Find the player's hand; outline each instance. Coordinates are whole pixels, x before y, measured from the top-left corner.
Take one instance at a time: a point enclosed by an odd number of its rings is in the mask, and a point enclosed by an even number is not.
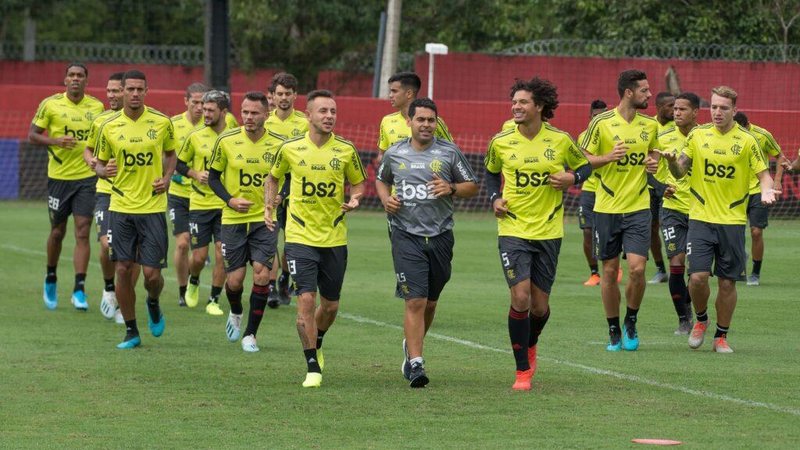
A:
[[[654,174],[657,172],[659,165],[659,161],[654,158],[650,156],[647,156],[644,162],[647,173]]]
[[[275,206],[277,206],[281,204],[283,200],[283,197],[279,194],[277,194],[274,199],[273,204]]]
[[[270,231],[274,231],[275,227],[275,226],[274,222],[272,218],[273,212],[273,206],[268,204],[265,204],[264,217],[264,221],[266,226]]]
[[[118,169],[117,165],[116,160],[109,160],[105,166],[105,177],[108,178],[112,178],[116,176],[117,174]]]
[[[55,138],[56,144],[59,148],[60,147],[68,149],[74,148],[78,141],[72,136],[65,135],[57,138]]]
[[[209,172],[207,171],[201,171],[197,173],[198,177],[197,181],[198,181],[202,184],[203,184],[207,185],[208,183]]]
[[[761,202],[766,205],[771,205],[775,204],[777,197],[781,192],[774,189],[769,189],[762,193]]]
[[[160,194],[165,193],[169,186],[169,181],[170,177],[164,177],[156,179],[152,184],[154,194]]]
[[[433,175],[433,179],[427,183],[428,191],[438,198],[451,195],[452,193],[451,185],[445,180],[441,178],[438,174],[434,172]]]
[[[669,151],[662,151],[661,153],[660,151],[661,157],[661,158],[665,159],[668,163],[672,163],[676,162],[678,157],[676,153]]]
[[[774,194],[776,201],[780,198],[780,194],[782,193],[782,186],[780,181],[776,179],[773,184],[773,188]]]
[[[508,212],[508,208],[507,205],[508,201],[500,196],[499,198],[495,199],[493,203],[493,210],[495,217],[500,218],[504,218]]]
[[[383,203],[384,209],[388,214],[394,214],[398,212],[401,206],[401,203],[397,195],[392,195],[387,198],[386,202]]]
[[[352,195],[350,199],[347,203],[343,203],[341,207],[342,211],[347,212],[352,211],[359,207],[360,203],[360,197],[363,195],[359,193],[359,194]]]
[[[663,197],[666,198],[672,198],[677,190],[676,186],[672,185],[667,185],[664,192]]]
[[[253,202],[240,198],[231,198],[228,203],[229,207],[237,212],[242,213],[247,213],[253,204]]]
[[[575,175],[571,173],[565,171],[563,172],[558,172],[550,175],[549,179],[551,187],[557,190],[562,191],[566,191],[570,186],[574,185],[575,181]]]
[[[97,159],[96,157],[92,157],[87,160],[86,161],[87,164],[92,171],[95,171],[97,164]]]
[[[618,141],[615,145],[611,152],[605,156],[609,162],[615,162],[621,160],[627,153],[629,147],[625,145],[622,141]]]
[[[792,169],[792,162],[788,160],[789,159],[782,155],[778,160],[778,164],[782,166],[785,171],[791,171]]]

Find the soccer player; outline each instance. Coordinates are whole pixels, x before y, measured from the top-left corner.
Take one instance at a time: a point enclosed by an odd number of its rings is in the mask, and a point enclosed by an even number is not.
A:
[[[579,200],[579,207],[578,211],[579,221],[579,226],[583,233],[583,249],[585,257],[590,269],[590,277],[584,282],[584,286],[596,286],[600,285],[601,279],[599,274],[597,260],[594,255],[592,247],[592,230],[594,223],[594,212],[595,194],[597,183],[597,178],[589,177],[583,183]],[[590,120],[602,113],[607,111],[607,104],[602,100],[598,99],[591,102],[590,107]],[[581,142],[587,130],[584,130],[578,137],[577,142]],[[504,130],[509,129],[504,126]]]
[[[663,237],[670,266],[669,288],[675,311],[678,317],[678,327],[675,331],[675,335],[688,335],[692,328],[691,301],[685,279],[685,264],[687,249],[686,245],[688,229],[690,205],[692,201],[689,184],[689,180],[685,177],[677,179],[667,170],[665,174],[661,169],[668,160],[664,159],[659,165],[659,170],[656,175],[657,180],[671,188],[665,193],[660,214],[660,230]],[[686,144],[687,137],[692,129],[697,126],[697,116],[700,106],[700,99],[695,93],[685,92],[675,97],[674,106],[674,120],[676,126],[668,129],[658,135],[660,151],[678,155]]]
[[[161,271],[167,264],[168,240],[165,214],[167,207],[167,192],[176,163],[174,131],[170,118],[143,104],[148,89],[145,74],[137,70],[128,70],[123,77],[123,109],[103,122],[98,133],[96,173],[101,177],[114,177],[110,206],[111,218],[111,254],[116,266],[116,295],[126,326],[125,338],[117,347],[121,349],[131,349],[141,344],[136,318],[135,306],[136,296],[133,274],[137,262],[141,265],[144,277],[144,286],[147,292],[148,325],[153,336],[159,337],[164,333],[165,319],[160,308],[159,299],[164,283]]]
[[[558,105],[557,88],[550,82],[537,77],[528,82],[519,80],[511,88],[512,111],[517,127],[497,134],[490,143],[485,160],[488,192],[494,213],[498,220],[498,245],[502,269],[509,287],[511,302],[508,318],[508,326],[512,349],[516,363],[516,379],[513,390],[530,390],[535,371],[538,339],[550,316],[549,297],[554,282],[563,233],[563,192],[571,186],[586,180],[593,168],[568,134],[559,130],[548,123]],[[501,193],[501,173],[506,183]],[[572,169],[574,173],[565,172],[564,167]]]
[[[411,102],[408,112],[411,137],[398,142],[385,151],[376,179],[376,191],[389,217],[392,252],[397,285],[396,296],[405,299],[404,330],[405,338],[403,342],[404,358],[401,372],[413,388],[424,387],[429,381],[424,368],[423,351],[424,337],[432,324],[440,295],[450,278],[453,252],[453,197],[468,198],[478,194],[478,186],[474,173],[459,148],[452,143],[434,137],[438,116],[436,104],[428,98],[418,98]]]
[[[188,283],[190,242],[189,218],[190,198],[192,190],[191,185],[191,179],[182,177],[178,172],[173,175],[168,195],[169,216],[173,226],[173,235],[175,239],[175,248],[173,254],[173,263],[175,267],[179,288],[178,305],[187,306],[185,297]],[[193,83],[186,88],[184,100],[186,111],[170,118],[174,127],[177,149],[181,148],[185,139],[191,132],[204,126],[203,119],[203,95],[210,89],[201,83]]]
[[[192,179],[192,193],[190,199],[190,226],[192,253],[189,269],[189,284],[185,296],[186,306],[195,307],[199,300],[199,279],[209,253],[209,244],[213,236],[215,252],[215,263],[213,268],[211,292],[206,307],[206,313],[215,316],[223,315],[218,302],[226,276],[222,258],[220,237],[222,210],[225,204],[208,186],[209,168],[213,149],[218,137],[227,127],[225,119],[229,106],[227,98],[221,91],[212,90],[205,93],[203,97],[203,113],[205,126],[190,133],[186,138],[178,155],[177,172]]]
[[[644,272],[650,243],[650,196],[647,190],[648,182],[647,173],[655,173],[658,165],[657,139],[658,127],[656,120],[637,111],[646,108],[651,94],[645,73],[637,70],[626,70],[619,75],[617,89],[621,100],[615,109],[599,115],[592,120],[581,144],[594,168],[593,176],[598,180],[595,207],[595,253],[598,260],[602,261],[601,294],[609,329],[610,342],[607,351],[637,350],[639,345],[636,323],[645,288]],[[627,310],[622,330],[619,321],[620,293],[617,280],[620,254],[623,250],[627,256],[629,279],[626,289]]]
[[[697,321],[694,325],[688,340],[689,347],[695,349],[702,345],[708,325],[707,305],[710,292],[708,280],[714,263],[714,273],[718,278],[718,291],[716,301],[717,322],[712,349],[720,353],[732,353],[727,337],[737,300],[736,281],[744,280],[746,271],[745,237],[744,232],[747,220],[747,202],[753,173],[759,178],[762,203],[769,205],[775,202],[775,191],[761,151],[754,136],[733,120],[736,109],[737,93],[729,87],[720,86],[711,90],[711,124],[698,126],[690,133],[683,151],[677,157],[668,152],[663,155],[669,163],[669,170],[676,179],[689,174],[690,191],[695,199],[690,205],[687,247],[690,295],[695,308]]]
[[[383,117],[380,123],[378,144],[379,152],[377,162],[382,158],[382,153],[395,143],[410,136],[411,131],[408,123],[408,110],[411,103],[417,96],[421,87],[421,81],[418,75],[412,72],[400,72],[393,75],[388,79],[389,89],[388,95],[391,105],[398,111]],[[443,119],[437,116],[437,125],[434,136],[452,143],[453,139]]]
[[[760,274],[764,253],[764,244],[763,233],[768,224],[769,209],[761,201],[759,180],[754,175],[750,189],[747,210],[747,214],[750,227],[751,242],[752,270],[747,279],[747,286],[760,286]],[[781,191],[780,182],[782,178],[784,169],[791,170],[789,161],[784,155],[771,133],[765,129],[749,122],[748,117],[740,111],[733,116],[736,122],[751,133],[755,137],[764,156],[765,162],[771,156],[776,158],[778,162],[776,170],[774,190]]]
[[[58,305],[57,286],[57,268],[69,217],[73,215],[75,242],[73,257],[75,280],[71,301],[76,310],[87,311],[88,305],[85,290],[85,282],[90,253],[89,237],[94,205],[96,176],[83,160],[83,152],[94,117],[103,112],[103,104],[97,99],[85,93],[88,77],[88,69],[82,63],[71,63],[66,66],[64,82],[67,91],[50,96],[42,101],[31,124],[27,139],[34,144],[46,145],[49,154],[48,165],[48,204],[51,229],[47,241],[47,265],[43,291],[43,300],[47,309],[54,310]]]
[[[648,284],[656,284],[669,281],[662,254],[659,223],[660,211],[663,200],[665,187],[655,183],[649,189],[651,198],[650,201],[651,217],[651,241],[650,248],[657,270],[652,279],[648,280]],[[656,103],[657,113],[655,117],[658,123],[658,130],[659,134],[675,127],[673,111],[675,102],[675,96],[669,92],[659,92],[656,96],[655,105]],[[656,179],[661,175],[660,179],[664,179],[668,170],[665,164],[660,164]]]
[[[356,209],[363,194],[366,175],[355,146],[350,142],[333,134],[337,116],[336,103],[330,90],[315,90],[307,94],[307,116],[309,120],[309,131],[304,135],[288,141],[281,146],[275,164],[270,173],[265,203],[264,220],[270,229],[275,229],[273,214],[279,180],[285,175],[290,174],[291,181],[289,209],[287,222],[285,251],[297,298],[297,328],[307,365],[307,374],[302,387],[317,387],[321,386],[324,361],[321,350],[324,336],[334,322],[338,309],[340,294],[347,262],[347,234],[345,213]],[[350,183],[350,201],[344,202],[345,181]],[[315,308],[318,289],[321,303]]]
[[[231,308],[226,325],[226,335],[231,342],[237,341],[241,335],[241,321],[243,313],[242,296],[247,263],[251,263],[253,270],[253,284],[250,297],[250,306],[247,325],[241,343],[244,352],[259,352],[256,336],[267,303],[269,274],[276,247],[276,233],[267,228],[263,220],[266,177],[274,162],[278,148],[285,138],[269,131],[264,126],[268,113],[267,98],[263,92],[252,91],[246,93],[241,108],[243,126],[223,133],[215,143],[209,171],[208,184],[225,205],[222,212],[221,251],[227,275],[225,286],[227,297]]]
[[[294,110],[294,105],[297,95],[298,81],[292,74],[280,72],[274,76],[269,90],[276,107],[272,110],[266,122],[268,128],[278,134],[292,138],[303,135],[308,131],[308,121],[304,113]],[[279,250],[281,276],[277,277],[278,265],[273,268],[270,279],[270,291],[268,305],[289,304],[290,298],[288,289],[290,281],[285,255]],[[277,216],[280,227],[285,230],[288,199],[284,198],[277,208]]]

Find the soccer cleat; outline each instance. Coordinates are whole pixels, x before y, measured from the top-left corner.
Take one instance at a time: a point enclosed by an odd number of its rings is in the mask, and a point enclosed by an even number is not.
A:
[[[114,319],[116,324],[124,324],[125,322],[120,309],[118,308],[117,308],[114,314]]]
[[[234,314],[230,312],[228,318],[226,325],[226,334],[230,342],[236,342],[240,338],[241,332],[241,326],[242,314]]]
[[[655,284],[664,283],[668,281],[669,277],[667,273],[659,269],[654,275],[647,283],[650,284]]]
[[[320,368],[320,370],[324,370],[324,358],[323,353],[321,349],[317,349],[316,351],[317,353],[317,361]]]
[[[57,294],[57,287],[56,283],[47,283],[46,280],[44,284],[43,295],[43,300],[45,305],[47,309],[52,310],[56,309],[58,303]]]
[[[758,274],[750,274],[747,278],[747,286],[759,286],[760,284],[760,275]]]
[[[82,311],[88,311],[88,303],[86,299],[86,295],[84,291],[80,290],[78,291],[74,291],[71,297],[71,302],[75,309]]]
[[[126,339],[117,345],[117,349],[132,349],[139,346],[141,344],[141,340],[138,335],[131,337],[126,336]]]
[[[621,266],[618,270],[617,281],[617,283],[621,282],[623,277],[623,270]]]
[[[220,307],[218,302],[210,300],[207,304],[205,310],[207,314],[214,316],[220,316],[225,315],[223,311]]]
[[[256,339],[254,335],[248,335],[243,338],[242,339],[241,343],[243,351],[251,353],[258,352],[260,351],[259,347],[257,346]]]
[[[695,349],[699,348],[703,344],[704,340],[704,336],[707,329],[707,322],[703,322],[697,321],[694,325],[690,333],[688,340],[688,344],[690,348]]]
[[[279,286],[279,292],[278,292],[281,306],[282,305],[289,305],[291,302],[291,297],[289,293],[288,284],[287,282],[285,285],[283,285]]]
[[[528,348],[528,360],[530,368],[533,371],[534,375],[537,369],[537,350],[538,344]]]
[[[621,337],[621,336],[614,335],[610,335],[609,342],[609,343],[606,348],[606,351],[613,352],[620,352],[622,348]]]
[[[165,319],[159,308],[158,315],[158,322],[153,321],[150,313],[148,311],[148,326],[151,332],[154,337],[159,337],[163,334],[165,327]]]
[[[596,286],[600,285],[601,281],[601,277],[597,274],[596,273],[592,273],[589,278],[589,279],[582,284],[585,286]]]
[[[178,306],[181,307],[187,307],[187,304],[185,299],[182,295],[178,300]]]
[[[410,387],[415,388],[420,388],[425,387],[429,383],[429,379],[426,374],[424,368],[424,364],[420,362],[411,363],[411,367],[409,375]]]
[[[199,285],[195,285],[190,282],[187,286],[185,297],[185,302],[188,307],[193,308],[197,306],[199,301]]]
[[[272,309],[278,308],[280,304],[280,297],[276,288],[272,287],[268,295],[267,302],[267,306]]]
[[[302,387],[307,388],[318,388],[321,386],[322,378],[322,374],[315,372],[308,372],[304,381],[302,384]]]
[[[713,339],[713,346],[712,348],[714,352],[721,353],[733,353],[733,349],[732,349],[727,342],[726,336],[718,337]]]
[[[103,291],[102,298],[100,304],[100,309],[101,313],[105,318],[110,320],[113,319],[118,308],[118,305],[114,291]]]
[[[691,320],[680,320],[679,325],[675,331],[674,334],[679,336],[683,336],[687,335],[691,332],[693,324],[692,324]]]
[[[404,378],[410,381],[410,377],[411,367],[410,360],[407,347],[406,339],[403,339],[402,346],[403,350],[404,358],[403,362],[401,366],[401,373],[403,374]]]
[[[531,381],[534,375],[534,371],[532,368],[524,371],[517,370],[515,382],[512,386],[512,390],[525,391],[531,390]]]
[[[635,351],[638,349],[639,345],[638,333],[637,333],[635,325],[631,328],[627,329],[625,325],[623,325],[622,340],[622,348],[627,351]]]

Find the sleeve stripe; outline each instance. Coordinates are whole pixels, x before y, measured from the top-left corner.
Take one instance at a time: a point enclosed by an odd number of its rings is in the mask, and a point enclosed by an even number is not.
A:
[[[608,118],[613,117],[614,113],[614,110],[611,110],[604,113],[598,115],[591,121],[589,126],[584,137],[584,141],[578,144],[580,148],[586,150],[589,140],[594,133],[594,130],[599,122]]]

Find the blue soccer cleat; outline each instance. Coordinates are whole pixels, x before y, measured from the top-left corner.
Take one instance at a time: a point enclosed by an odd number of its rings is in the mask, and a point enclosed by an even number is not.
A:
[[[606,348],[606,351],[613,352],[620,352],[622,348],[621,337],[615,333],[610,333],[609,339],[609,343]]]
[[[163,334],[165,327],[165,319],[162,313],[159,311],[158,323],[153,321],[150,314],[148,314],[148,325],[152,335],[155,337],[159,337]]]
[[[139,346],[141,344],[141,340],[139,335],[128,338],[127,335],[125,340],[117,345],[117,349],[132,349]]]
[[[49,283],[45,281],[43,291],[43,299],[46,309],[52,310],[56,309],[58,303],[57,294],[57,286],[55,282]]]
[[[635,351],[638,349],[639,345],[638,333],[637,332],[635,326],[630,329],[626,329],[626,326],[623,325],[622,342],[622,348],[627,351]]]
[[[82,311],[88,311],[88,303],[86,299],[86,295],[84,291],[74,291],[71,297],[71,302],[76,309]]]

